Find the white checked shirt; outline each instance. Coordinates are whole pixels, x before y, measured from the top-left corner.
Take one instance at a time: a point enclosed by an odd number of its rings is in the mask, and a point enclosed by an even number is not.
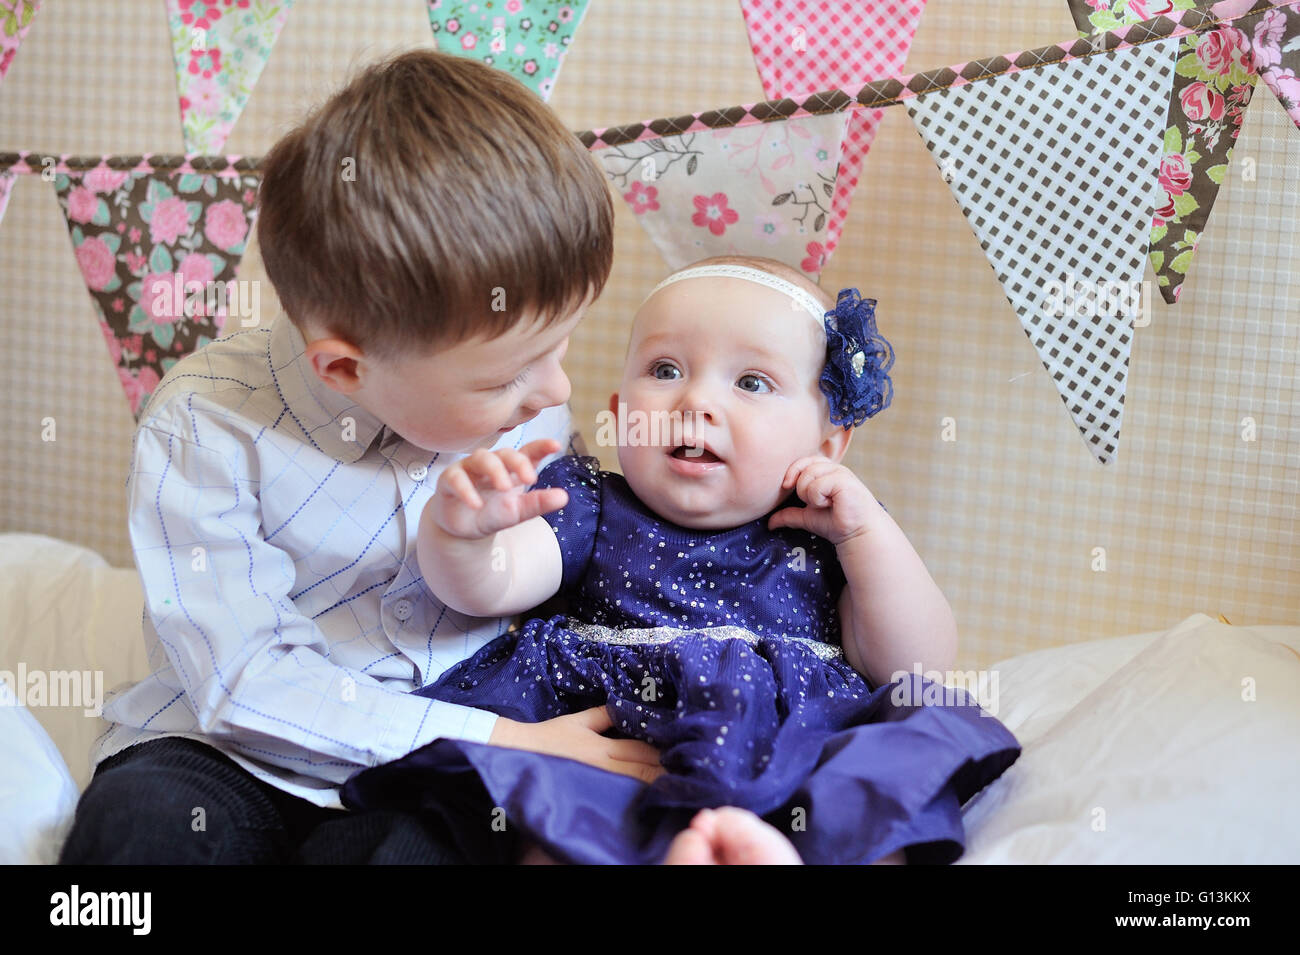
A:
[[[443,468],[463,455],[429,453],[403,440],[365,409],[321,382],[303,356],[306,342],[282,314],[267,328],[234,333],[193,353],[171,369],[152,396],[136,430],[128,488],[129,532],[144,594],[143,629],[153,675],[109,696],[103,718],[111,724],[91,752],[94,764],[132,744],[164,736],[190,737],[214,746],[261,780],[321,806],[339,808],[338,786],[356,771],[396,759],[441,736],[486,742],[498,718],[490,712],[409,695],[508,629],[509,620],[470,617],[447,608],[427,590],[416,557],[419,518]],[[495,447],[514,447],[549,436],[572,454],[569,408],[561,405],[504,435]]]

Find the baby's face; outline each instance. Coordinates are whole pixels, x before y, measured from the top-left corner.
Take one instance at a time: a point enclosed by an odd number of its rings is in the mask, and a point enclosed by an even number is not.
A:
[[[684,279],[656,292],[636,315],[618,399],[620,419],[626,416],[627,443],[619,446],[620,467],[634,494],[657,514],[681,526],[704,529],[730,528],[752,521],[776,507],[791,491],[780,486],[787,469],[799,457],[818,453],[830,430],[826,402],[817,385],[824,359],[824,333],[802,308],[792,307],[788,295],[751,282],[725,276]],[[706,449],[692,456],[682,444]]]

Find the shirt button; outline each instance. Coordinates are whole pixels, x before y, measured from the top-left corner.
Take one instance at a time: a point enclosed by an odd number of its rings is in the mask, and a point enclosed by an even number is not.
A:
[[[418,481],[424,480],[428,473],[428,469],[426,465],[412,463],[407,467],[408,474],[413,480]]]
[[[413,612],[413,607],[409,600],[401,599],[394,604],[393,611],[395,617],[400,621],[405,621],[410,618]]]

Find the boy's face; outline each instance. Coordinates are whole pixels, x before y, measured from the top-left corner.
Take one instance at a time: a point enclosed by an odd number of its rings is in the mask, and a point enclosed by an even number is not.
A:
[[[657,514],[679,525],[706,530],[739,526],[768,513],[791,493],[780,486],[788,466],[802,456],[820,453],[839,461],[848,444],[846,435],[829,423],[827,404],[817,385],[824,360],[824,334],[801,308],[792,309],[788,295],[745,280],[717,277],[682,280],[659,291],[642,306],[635,319],[620,391],[611,399],[611,410],[619,415],[618,402],[625,403],[627,444],[618,448],[620,467],[634,494]],[[686,454],[683,443],[707,448],[704,454]],[[643,441],[636,442],[636,416],[640,416]],[[669,430],[673,420],[682,422],[677,430]]]
[[[431,452],[465,452],[495,444],[504,433],[534,417],[545,408],[567,402],[572,388],[561,366],[571,333],[585,315],[591,296],[568,317],[546,328],[532,316],[496,338],[467,340],[428,356],[411,356],[393,364],[378,362],[338,339],[312,340],[307,347],[318,375],[331,386],[346,394],[410,443]]]

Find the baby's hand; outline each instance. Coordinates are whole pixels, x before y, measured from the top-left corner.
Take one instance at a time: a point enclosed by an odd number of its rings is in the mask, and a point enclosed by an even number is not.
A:
[[[836,545],[864,533],[874,521],[883,518],[882,507],[858,476],[846,466],[833,462],[821,454],[798,459],[789,466],[782,483],[782,488],[795,487],[799,498],[805,502],[806,507],[787,507],[775,512],[770,518],[768,527],[773,529],[785,526],[803,529],[821,536]]]
[[[439,528],[451,536],[470,539],[484,538],[537,516],[563,507],[568,501],[567,491],[559,487],[525,491],[537,478],[535,467],[539,461],[561,447],[554,439],[538,439],[520,448],[494,451],[480,449],[442,471],[434,494],[427,506]]]

